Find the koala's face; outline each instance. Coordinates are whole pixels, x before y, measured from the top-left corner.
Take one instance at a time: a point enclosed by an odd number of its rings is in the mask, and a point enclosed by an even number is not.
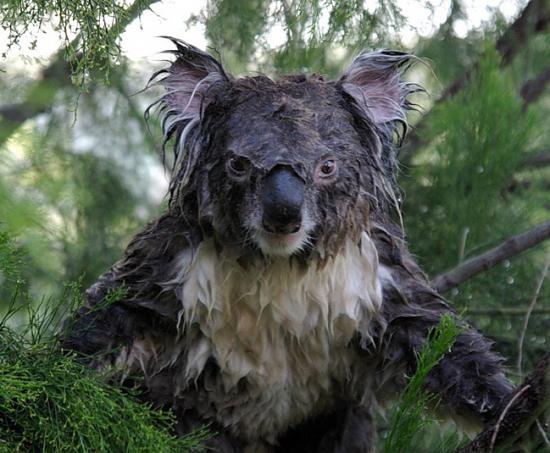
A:
[[[167,91],[159,101],[163,115],[163,127],[166,141],[175,134],[175,171],[171,186],[171,203],[175,198],[188,222],[201,225],[205,234],[215,234],[221,245],[244,250],[259,250],[265,255],[288,256],[316,249],[321,255],[334,254],[346,238],[356,237],[368,227],[369,218],[386,210],[386,200],[392,197],[393,158],[391,138],[396,122],[404,122],[409,86],[400,80],[401,67],[408,64],[411,56],[397,52],[376,52],[359,55],[338,81],[326,82],[320,77],[291,76],[275,81],[263,76],[233,80],[212,56],[174,39],[177,59],[169,68],[159,71],[153,78],[165,75],[159,82]]]
[[[217,235],[230,243],[259,248],[263,254],[289,256],[319,245],[327,246],[366,227],[369,194],[374,195],[372,174],[378,171],[373,164],[380,153],[380,143],[373,127],[363,126],[363,135],[359,134],[352,114],[345,107],[345,98],[333,86],[317,78],[295,77],[274,82],[266,78],[258,77],[229,83],[212,102],[205,113],[205,130],[203,134],[212,138],[203,153],[200,165],[210,167],[207,190],[212,204],[212,225]]]

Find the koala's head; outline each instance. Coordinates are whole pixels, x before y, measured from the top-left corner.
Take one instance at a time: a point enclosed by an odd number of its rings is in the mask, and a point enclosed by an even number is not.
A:
[[[336,253],[344,239],[357,236],[369,226],[369,219],[387,214],[395,199],[393,189],[395,160],[392,142],[397,123],[405,126],[405,110],[410,107],[406,97],[414,90],[399,78],[411,59],[411,55],[395,52],[376,52],[359,55],[337,81],[326,81],[320,76],[287,76],[275,81],[263,76],[233,79],[212,56],[174,39],[176,61],[152,77],[167,90],[160,100],[165,140],[175,137],[173,178],[171,182],[171,206],[189,221],[200,226],[204,234],[214,235],[222,246],[259,251],[265,255],[289,256],[315,250],[323,255]]]

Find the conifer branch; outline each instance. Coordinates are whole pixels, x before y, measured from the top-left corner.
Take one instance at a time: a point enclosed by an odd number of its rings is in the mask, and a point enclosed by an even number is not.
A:
[[[51,62],[42,72],[42,77],[30,86],[23,102],[6,106],[0,108],[0,148],[11,135],[27,120],[39,114],[50,110],[56,94],[60,89],[71,86],[70,70],[70,62],[65,61],[66,47],[56,53]],[[133,20],[159,0],[137,0],[127,9],[125,14],[118,23],[116,29],[122,32]],[[76,37],[69,46],[73,45],[80,38]]]
[[[496,247],[478,256],[471,258],[454,268],[435,277],[432,281],[432,286],[440,293],[444,292],[460,284],[474,276],[493,267],[504,260],[515,256],[549,238],[550,238],[550,220],[527,231],[511,237],[506,240]]]

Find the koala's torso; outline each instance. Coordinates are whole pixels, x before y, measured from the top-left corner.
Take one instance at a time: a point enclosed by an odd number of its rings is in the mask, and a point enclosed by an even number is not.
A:
[[[203,241],[194,253],[189,250],[182,251],[173,262],[174,275],[163,285],[166,291],[173,291],[182,307],[177,318],[179,338],[163,339],[162,344],[151,337],[136,341],[131,349],[123,351],[118,361],[119,366],[142,369],[147,376],[147,370],[172,367],[177,369],[175,396],[183,396],[189,391],[195,394],[201,416],[212,417],[242,437],[253,439],[259,437],[274,443],[277,434],[321,411],[330,404],[337,386],[352,391],[361,391],[356,380],[360,371],[351,366],[357,362],[352,340],[358,331],[368,340],[374,319],[379,319],[382,296],[377,252],[369,236],[364,232],[359,244],[348,243],[341,254],[324,262],[281,259],[266,260],[259,257],[242,266],[222,252],[217,252],[212,240]],[[203,373],[208,362],[216,365],[216,373]]]

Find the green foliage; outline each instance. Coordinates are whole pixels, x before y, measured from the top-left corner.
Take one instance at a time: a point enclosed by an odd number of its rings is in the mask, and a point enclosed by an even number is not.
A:
[[[6,281],[13,281],[18,279],[20,274],[19,269],[21,265],[22,257],[21,251],[17,246],[15,242],[8,234],[8,233],[0,229],[0,283],[4,283]]]
[[[400,397],[397,405],[392,408],[389,415],[389,431],[384,441],[383,453],[405,453],[411,451],[411,446],[419,442],[420,436],[427,425],[434,421],[425,413],[429,406],[435,406],[437,397],[427,392],[423,388],[426,377],[433,367],[440,361],[444,354],[448,352],[460,330],[451,316],[444,315],[437,326],[430,333],[427,341],[418,355],[416,371],[410,378],[406,388]],[[454,442],[455,436],[445,438],[441,451],[450,451],[450,444]]]
[[[90,72],[99,71],[107,80],[112,63],[120,56],[119,36],[129,20],[138,13],[144,10],[150,1],[138,0],[132,3],[126,1],[96,0],[92,2],[65,0],[54,1],[5,0],[0,3],[0,23],[3,29],[8,31],[8,42],[5,51],[20,41],[22,36],[33,31],[35,37],[31,47],[35,47],[38,39],[36,35],[46,22],[51,22],[64,42],[64,58],[71,64],[74,83],[82,86],[90,82]]]
[[[82,285],[87,286],[118,259],[125,244],[138,228],[151,217],[151,212],[163,209],[156,204],[152,207],[150,190],[152,178],[148,171],[153,164],[160,165],[153,152],[148,149],[144,138],[147,134],[143,120],[131,116],[131,108],[119,98],[106,96],[101,87],[96,87],[93,93],[82,93],[79,105],[79,124],[73,127],[74,114],[64,108],[52,113],[39,128],[25,128],[13,136],[5,149],[0,149],[0,219],[7,229],[18,237],[20,249],[28,256],[20,277],[28,282],[34,295],[60,292],[64,281],[82,280]],[[98,136],[92,136],[85,124],[94,124],[94,130],[103,130]],[[0,296],[9,301],[10,291],[0,287]],[[75,150],[75,140],[80,144]]]
[[[57,301],[45,300],[41,303],[30,300],[29,296],[21,293],[17,294],[6,312],[0,319],[0,452],[23,452],[27,451],[60,452],[187,452],[200,450],[200,445],[209,435],[206,430],[199,430],[183,438],[176,438],[171,431],[174,421],[171,414],[154,409],[138,401],[136,392],[129,390],[125,392],[108,384],[107,379],[78,363],[73,356],[61,353],[53,335],[59,328],[59,323],[68,305],[78,305],[82,303],[79,285],[69,285],[62,300]],[[7,235],[1,234],[0,250],[12,249],[11,242]],[[2,260],[0,266],[1,271],[8,274],[13,268],[13,262]],[[25,298],[26,314],[16,307],[16,299]],[[111,294],[106,303],[110,303],[121,294]],[[27,320],[18,323],[17,318]]]
[[[465,39],[457,36],[454,26],[458,21],[469,21],[464,2],[453,0],[446,20],[433,35],[420,40],[415,49],[416,53],[429,62],[437,78],[433,85],[431,79],[426,87],[432,95],[436,95],[472,67],[476,65],[484,50],[487,42],[494,42],[508,25],[497,8],[489,22],[481,29],[471,29]]]
[[[404,219],[409,244],[428,273],[434,276],[487,249],[547,218],[543,200],[548,194],[538,181],[548,177],[530,170],[527,174],[522,166],[543,135],[545,128],[542,114],[532,110],[525,110],[517,94],[518,90],[509,71],[503,70],[495,51],[485,45],[484,55],[464,89],[430,113],[424,139],[427,144],[416,155],[408,176],[402,179],[406,195]],[[468,281],[449,293],[458,310],[466,309],[526,306],[544,259],[545,249],[544,244],[538,249],[506,262]],[[480,330],[498,340],[500,352],[509,358],[517,355],[517,339],[522,319],[488,316],[476,316],[475,321]],[[543,319],[539,317],[532,320],[530,326],[532,337],[527,355],[533,359],[545,350]],[[550,292],[547,285],[539,296],[541,304],[548,299]]]
[[[495,52],[488,49],[477,70],[467,88],[431,113],[430,140],[435,144],[419,156],[411,175],[415,183],[406,185],[407,199],[407,230],[415,252],[431,259],[426,264],[427,270],[434,272],[442,271],[463,260],[465,256],[479,250],[480,246],[487,245],[487,238],[499,234],[503,237],[529,223],[520,213],[510,212],[506,207],[506,199],[501,196],[501,192],[511,180],[519,164],[527,153],[533,124],[533,116],[524,114],[509,75],[501,70]],[[429,236],[429,241],[421,239]]]
[[[107,452],[117,451],[136,452],[184,452],[197,448],[204,436],[202,431],[181,439],[176,438],[169,432],[173,419],[169,414],[154,410],[138,402],[134,397],[104,383],[89,370],[76,363],[72,357],[65,357],[53,351],[49,345],[30,344],[3,325],[0,329],[0,427],[0,451],[12,452],[25,451],[35,448],[45,452],[86,452],[90,451]]]
[[[230,68],[238,72],[248,69],[261,69],[268,72],[295,72],[299,71],[320,72],[333,76],[339,68],[340,59],[335,57],[335,51],[340,50],[344,56],[356,53],[363,49],[390,45],[393,39],[391,33],[396,31],[404,20],[396,1],[385,0],[370,4],[368,9],[363,1],[355,0],[276,1],[256,0],[215,0],[208,3],[207,14],[191,18],[191,22],[204,22],[209,40],[215,49],[219,51]],[[281,44],[272,43],[274,37],[278,40],[284,37]]]

